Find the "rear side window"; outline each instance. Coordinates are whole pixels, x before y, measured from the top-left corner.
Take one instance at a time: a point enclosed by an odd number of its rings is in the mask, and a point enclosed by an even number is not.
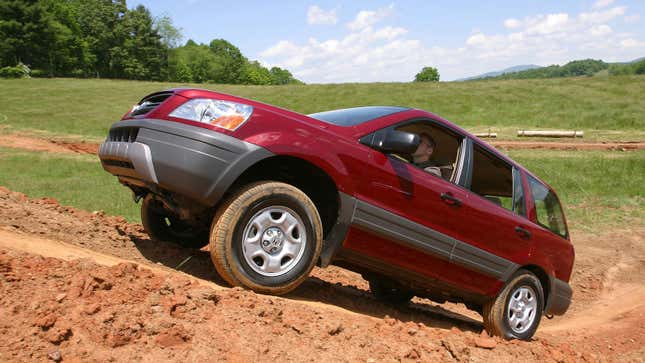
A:
[[[525,216],[524,197],[524,193],[521,181],[521,175],[519,171],[500,158],[486,151],[478,145],[474,145],[473,171],[471,185],[471,190],[475,193],[498,205],[519,215]]]
[[[561,206],[557,198],[553,192],[543,184],[531,176],[528,176],[532,196],[533,196],[536,211],[537,223],[540,225],[565,238],[567,238],[568,235]]]

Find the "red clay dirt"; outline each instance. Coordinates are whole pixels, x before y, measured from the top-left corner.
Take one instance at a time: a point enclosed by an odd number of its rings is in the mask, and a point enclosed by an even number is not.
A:
[[[98,152],[98,144],[86,142],[73,142],[43,138],[39,138],[28,136],[12,134],[2,134],[0,137],[0,146],[5,147],[16,148],[35,151],[39,151],[61,153],[71,153],[92,154],[96,155]]]
[[[645,149],[645,142],[591,142],[579,141],[575,142],[551,141],[507,141],[485,140],[491,145],[499,149],[536,149],[559,150],[605,150],[632,151]],[[98,154],[99,144],[87,142],[74,142],[12,134],[4,134],[0,136],[0,146],[37,151],[67,153]]]
[[[357,274],[335,267],[314,270],[313,276],[294,292],[284,297],[263,296],[237,288],[228,288],[215,273],[206,250],[182,249],[161,241],[150,241],[139,224],[128,223],[122,218],[62,206],[52,199],[30,199],[21,194],[0,187],[0,337],[0,358],[12,361],[214,361],[434,361],[509,362],[514,361],[570,362],[579,361],[643,361],[645,357],[645,290],[642,280],[645,275],[645,230],[642,226],[601,236],[573,234],[578,256],[572,283],[574,290],[573,306],[566,316],[544,321],[532,342],[508,341],[488,337],[482,330],[481,317],[457,304],[437,304],[417,297],[409,306],[396,308],[375,301],[369,294],[365,281]]]
[[[499,149],[531,149],[554,150],[586,151],[593,150],[635,151],[645,149],[645,142],[592,142],[580,141],[576,142],[554,141],[501,141],[487,140],[486,142]]]

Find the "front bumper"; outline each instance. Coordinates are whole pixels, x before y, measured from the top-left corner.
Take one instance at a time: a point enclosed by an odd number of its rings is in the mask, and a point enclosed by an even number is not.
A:
[[[111,126],[109,138],[99,147],[99,157],[105,170],[118,177],[121,182],[155,191],[159,189],[180,194],[205,205],[214,205],[230,186],[248,167],[273,154],[264,148],[215,131],[175,122],[151,119],[120,121]]]

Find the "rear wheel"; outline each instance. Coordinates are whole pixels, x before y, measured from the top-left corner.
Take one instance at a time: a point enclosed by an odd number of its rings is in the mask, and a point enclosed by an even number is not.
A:
[[[414,294],[408,290],[403,288],[392,282],[374,277],[368,279],[370,290],[377,299],[395,305],[402,305],[407,303],[413,298]]]
[[[246,186],[230,197],[223,203],[213,221],[210,238],[211,258],[219,274],[232,285],[245,287],[261,293],[276,294],[284,294],[294,289],[306,279],[319,257],[322,241],[322,226],[317,209],[307,195],[295,187],[284,183],[266,181]]]
[[[519,270],[496,298],[490,301],[484,305],[483,314],[485,328],[489,333],[509,339],[529,340],[535,333],[539,325],[544,307],[544,298],[542,286],[538,278],[528,270]]]
[[[162,203],[155,200],[151,194],[148,194],[143,200],[141,208],[141,219],[145,230],[152,239],[171,242],[179,245],[183,247],[196,248],[205,247],[208,243],[209,230],[207,228],[194,226],[180,219],[172,213],[163,208]]]

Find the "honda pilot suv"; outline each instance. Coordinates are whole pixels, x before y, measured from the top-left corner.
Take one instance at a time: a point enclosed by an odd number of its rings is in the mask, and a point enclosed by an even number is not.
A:
[[[422,110],[400,107],[359,107],[305,115],[240,97],[199,89],[173,89],[146,96],[110,128],[108,138],[100,147],[99,155],[104,169],[133,191],[135,202],[141,200],[141,220],[151,239],[169,241],[194,249],[208,245],[216,271],[229,283],[262,293],[283,294],[293,290],[306,279],[313,267],[333,264],[361,273],[377,298],[393,303],[406,303],[414,296],[443,301],[461,302],[482,314],[487,331],[507,338],[531,339],[543,315],[564,315],[570,304],[572,292],[569,284],[574,256],[562,207],[554,190],[526,169],[466,131],[436,115]],[[424,166],[415,161],[421,150],[432,149]]]

